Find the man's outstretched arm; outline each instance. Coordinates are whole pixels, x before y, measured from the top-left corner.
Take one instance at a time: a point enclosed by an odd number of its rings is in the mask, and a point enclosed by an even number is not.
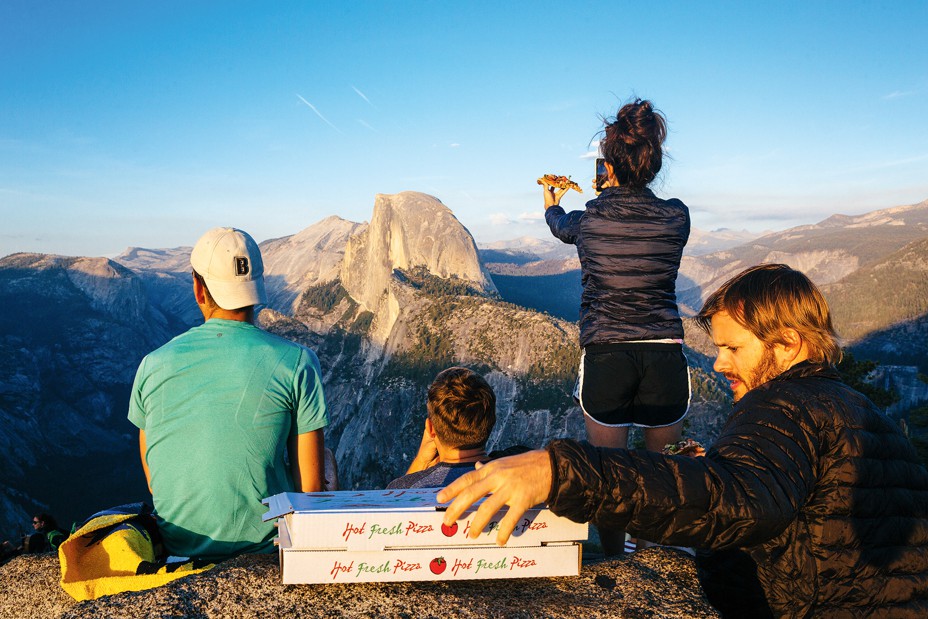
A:
[[[322,428],[291,437],[288,441],[288,448],[291,471],[295,492],[318,492],[324,490],[324,437]]]

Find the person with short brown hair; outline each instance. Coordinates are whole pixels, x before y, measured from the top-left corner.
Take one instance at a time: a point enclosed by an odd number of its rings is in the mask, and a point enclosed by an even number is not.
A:
[[[763,265],[742,271],[708,299],[698,317],[719,350],[714,368],[728,379],[736,405],[719,436],[704,457],[671,456],[625,449],[604,449],[561,439],[540,450],[492,462],[452,483],[437,496],[440,503],[454,499],[444,518],[449,525],[477,500],[491,494],[471,517],[471,531],[479,533],[502,506],[510,507],[499,523],[498,541],[505,544],[522,512],[546,500],[552,512],[576,521],[589,521],[627,530],[657,542],[698,548],[700,581],[708,598],[726,617],[866,617],[920,618],[928,616],[928,475],[913,446],[893,420],[862,395],[842,382],[834,366],[840,355],[826,299],[805,275],[784,265]]]
[[[483,377],[469,369],[461,367],[453,367],[440,372],[429,387],[427,401],[427,415],[421,443],[417,454],[405,475],[392,481],[386,488],[440,487],[474,469],[474,463],[487,461],[486,445],[496,421],[496,398],[493,390]]]
[[[429,388],[427,401],[428,417],[437,437],[445,447],[461,450],[480,448],[485,445],[496,420],[496,402],[495,393],[483,377],[468,369],[461,367],[452,367],[438,374]]]

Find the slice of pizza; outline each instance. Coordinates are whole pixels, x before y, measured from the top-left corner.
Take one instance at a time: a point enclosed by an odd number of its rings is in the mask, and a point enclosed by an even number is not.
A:
[[[661,453],[668,455],[682,455],[695,457],[704,456],[706,452],[702,445],[694,439],[688,438],[675,443],[666,445]]]
[[[569,177],[551,174],[547,174],[537,180],[537,184],[541,185],[552,186],[561,189],[573,189],[580,193],[583,193],[582,188],[576,183],[572,181]]]

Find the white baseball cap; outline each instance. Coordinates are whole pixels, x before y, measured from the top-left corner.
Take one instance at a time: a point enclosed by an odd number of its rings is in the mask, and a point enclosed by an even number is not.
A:
[[[253,305],[266,304],[266,294],[263,276],[263,263],[259,247],[249,234],[238,229],[226,227],[219,227],[207,231],[197,242],[191,254],[190,262],[194,270],[203,278],[212,297],[221,308],[231,310]]]

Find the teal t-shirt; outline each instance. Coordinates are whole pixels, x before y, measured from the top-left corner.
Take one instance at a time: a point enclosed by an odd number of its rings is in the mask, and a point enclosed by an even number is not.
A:
[[[167,550],[172,554],[217,560],[241,553],[273,551],[274,523],[261,521],[266,509],[260,499],[293,489],[291,473],[284,461],[288,437],[326,427],[327,417],[318,359],[310,349],[266,332],[248,323],[212,318],[204,324],[177,337],[144,358],[138,370],[130,397],[129,420],[146,433],[146,457],[150,472],[154,503]]]

